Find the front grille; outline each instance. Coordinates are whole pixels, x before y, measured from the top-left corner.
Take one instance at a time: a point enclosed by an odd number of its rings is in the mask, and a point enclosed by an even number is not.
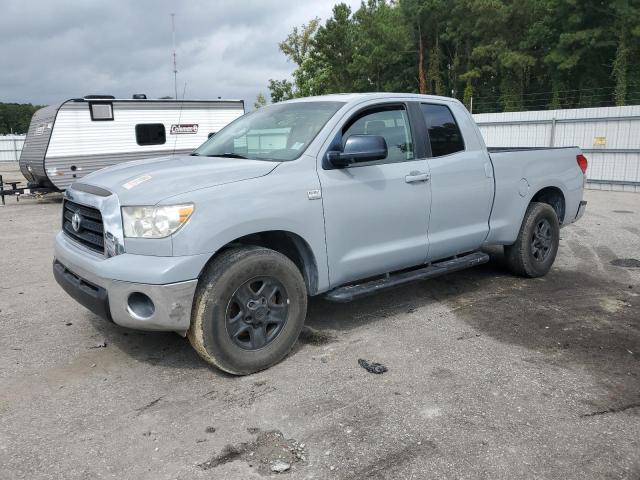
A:
[[[90,249],[100,253],[104,253],[104,230],[102,216],[99,210],[88,206],[78,204],[69,200],[65,200],[63,206],[63,211],[62,228],[66,235]],[[77,213],[80,219],[79,227],[77,231],[73,228],[73,217]]]

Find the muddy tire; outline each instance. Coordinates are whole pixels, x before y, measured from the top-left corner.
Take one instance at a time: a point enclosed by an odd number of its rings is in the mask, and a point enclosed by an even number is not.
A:
[[[505,256],[508,267],[512,273],[520,276],[532,278],[546,275],[553,264],[558,250],[559,242],[559,222],[556,212],[549,204],[533,202],[527,208],[516,242],[512,245],[505,247]]]
[[[235,375],[246,375],[268,368],[282,360],[289,352],[297,340],[305,320],[307,304],[307,292],[301,273],[292,261],[278,252],[260,247],[239,247],[224,251],[210,263],[201,276],[196,292],[190,328],[187,335],[192,345],[204,360],[222,370]]]

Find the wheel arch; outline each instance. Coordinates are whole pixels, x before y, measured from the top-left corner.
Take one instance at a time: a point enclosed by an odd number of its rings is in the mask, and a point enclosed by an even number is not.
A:
[[[566,211],[566,201],[565,196],[562,190],[555,186],[548,186],[538,190],[531,198],[530,203],[533,202],[545,203],[551,206],[557,214],[561,226],[564,222]]]
[[[318,291],[318,267],[316,258],[308,242],[299,235],[290,231],[282,230],[270,230],[252,233],[239,237],[227,243],[217,250],[208,261],[204,268],[205,268],[222,252],[230,248],[244,245],[247,246],[257,246],[271,249],[284,255],[292,261],[302,274],[309,295],[315,295]]]

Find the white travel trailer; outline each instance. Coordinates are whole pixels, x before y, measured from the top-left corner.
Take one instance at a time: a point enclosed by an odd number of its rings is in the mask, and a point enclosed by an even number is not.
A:
[[[40,191],[63,191],[78,179],[94,171],[117,163],[166,155],[189,153],[204,142],[210,136],[244,113],[244,102],[240,100],[182,100],[148,99],[143,95],[136,95],[131,99],[116,99],[111,96],[90,95],[83,98],[73,99],[38,110],[33,116],[19,161],[21,171],[27,180],[30,188]]]

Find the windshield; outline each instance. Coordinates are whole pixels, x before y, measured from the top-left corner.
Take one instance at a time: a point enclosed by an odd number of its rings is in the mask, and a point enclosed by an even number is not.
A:
[[[299,157],[325,124],[344,103],[340,102],[319,102],[299,102],[269,105],[241,117],[227,126],[198,148],[192,155],[227,157],[277,161],[290,161]]]

